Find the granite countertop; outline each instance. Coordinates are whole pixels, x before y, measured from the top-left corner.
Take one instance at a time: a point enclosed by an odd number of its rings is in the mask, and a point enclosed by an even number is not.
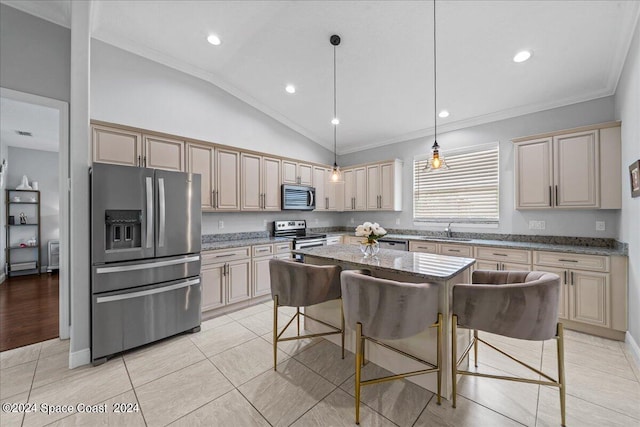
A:
[[[626,256],[628,255],[626,247],[612,248],[613,247],[579,245],[555,243],[547,243],[530,241],[497,240],[474,238],[451,238],[432,236],[426,236],[403,234],[387,234],[383,238],[422,241],[428,241],[440,243],[447,243],[464,244],[476,246],[484,246],[532,250],[539,250],[555,252],[583,254],[612,256],[610,255]],[[567,238],[567,240],[580,240],[580,238]],[[353,233],[344,232],[343,235],[353,235]],[[562,237],[556,237],[555,240],[562,240]],[[586,238],[582,240],[593,240]]]
[[[285,242],[290,242],[290,239],[272,237],[268,231],[260,231],[256,232],[249,232],[233,233],[217,234],[203,235],[202,240],[202,251],[206,251],[213,250],[233,248],[247,246]]]
[[[437,281],[445,281],[455,276],[475,263],[475,259],[414,252],[400,251],[389,249],[381,249],[376,256],[365,258],[359,248],[353,245],[335,245],[331,246],[314,247],[292,251],[293,253],[351,264],[359,268],[396,273],[402,273],[428,280]]]

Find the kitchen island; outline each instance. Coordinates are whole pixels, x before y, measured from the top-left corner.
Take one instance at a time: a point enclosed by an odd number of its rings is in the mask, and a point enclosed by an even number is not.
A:
[[[439,300],[439,309],[443,316],[443,328],[442,359],[443,363],[442,388],[443,397],[448,399],[451,395],[451,380],[449,375],[452,359],[451,355],[450,298],[452,285],[459,283],[470,283],[470,267],[475,263],[475,259],[432,254],[381,249],[377,256],[365,258],[358,247],[351,245],[334,245],[295,250],[295,254],[303,255],[305,263],[317,265],[339,265],[344,269],[368,269],[373,276],[392,280],[416,283],[431,283],[440,285]],[[375,344],[367,341],[365,351],[367,359],[391,372],[398,373],[421,368],[420,364]],[[389,341],[390,345],[434,363],[436,359],[436,328],[430,329],[408,339]],[[340,301],[330,301],[304,309],[309,315],[335,325],[340,325]],[[431,374],[407,379],[431,391],[436,392],[436,376]],[[351,352],[355,352],[355,332],[347,327],[345,346]],[[465,348],[469,342],[469,331],[462,330],[458,335],[458,348]],[[306,318],[305,329],[314,332],[322,331],[323,325]],[[329,336],[325,338],[339,345],[339,337]]]

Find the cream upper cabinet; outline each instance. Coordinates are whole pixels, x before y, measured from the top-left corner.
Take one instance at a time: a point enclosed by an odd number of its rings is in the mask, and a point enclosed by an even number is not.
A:
[[[137,132],[93,124],[91,127],[92,132],[93,162],[107,163],[134,166],[142,166],[142,153],[143,149],[142,142],[142,134]]]
[[[149,135],[143,135],[144,150],[143,163],[144,167],[175,171],[185,171],[184,152],[185,142],[169,138]]]
[[[315,196],[316,204],[315,211],[323,211],[328,210],[328,200],[327,196],[326,191],[327,184],[325,179],[327,170],[324,168],[316,166],[313,166],[313,181],[315,184]]]
[[[521,138],[514,140],[515,146],[516,209],[547,209],[551,208],[582,209],[621,209],[621,198],[620,123],[608,123],[545,135],[539,138]]]
[[[187,166],[186,171],[192,173],[197,173],[201,175],[201,193],[202,207],[204,211],[231,211],[240,209],[240,152],[218,148],[208,144],[188,143],[186,148]]]
[[[289,184],[294,184],[312,186],[313,184],[313,166],[309,164],[296,162],[289,160],[282,160],[282,183]]]
[[[397,159],[396,161],[370,165],[366,166],[367,210],[378,210],[399,211],[402,209],[401,202],[401,162]]]
[[[338,192],[343,192],[343,201],[344,205],[342,210],[347,211],[360,211],[367,210],[367,171],[366,167],[356,167],[354,168],[345,169],[342,171],[343,177],[343,183],[342,188],[338,188]],[[338,198],[339,194],[336,195]]]
[[[201,201],[203,210],[210,210],[214,209],[214,180],[215,176],[214,171],[214,164],[215,150],[212,145],[207,145],[193,144],[189,143],[186,148],[187,166],[187,171],[193,173],[201,174]]]
[[[599,178],[598,155],[599,151],[598,130],[589,131],[557,136],[553,137],[554,161],[554,197],[555,207],[565,208],[597,208],[599,203]]]
[[[248,211],[280,210],[280,160],[254,154],[242,153],[241,158],[241,193],[242,197],[241,210]]]
[[[216,186],[214,196],[214,208],[217,210],[240,210],[240,152],[232,150],[218,148],[215,150],[216,168]]]
[[[160,136],[143,134],[130,129],[95,124],[91,124],[92,134],[93,161],[95,162],[144,167],[178,171],[185,171],[185,142],[181,140]]]
[[[539,208],[548,208],[552,207],[552,182],[553,178],[552,159],[552,138],[545,138],[537,140],[525,142],[516,145],[515,149],[516,191],[516,209]]]

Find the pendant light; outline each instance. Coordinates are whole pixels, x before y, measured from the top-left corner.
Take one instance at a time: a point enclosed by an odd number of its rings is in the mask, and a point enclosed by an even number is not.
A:
[[[437,142],[437,57],[436,28],[436,0],[433,0],[433,47],[434,79],[433,83],[434,93],[434,143],[432,147],[432,155],[424,169],[428,172],[439,170],[445,170],[450,168],[446,163],[444,158],[440,156],[439,149],[441,148]]]
[[[337,116],[336,85],[336,47],[340,44],[341,40],[340,36],[334,34],[330,38],[330,42],[333,47],[333,76],[334,74],[333,85],[334,111],[333,118],[331,122],[333,126],[334,150],[334,163],[331,175],[331,182],[335,183],[341,181],[341,172],[339,167],[337,163],[337,153],[336,149],[337,141],[337,125],[339,124],[339,120]]]

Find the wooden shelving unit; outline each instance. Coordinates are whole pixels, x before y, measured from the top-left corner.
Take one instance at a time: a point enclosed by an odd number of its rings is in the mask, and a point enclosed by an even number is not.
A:
[[[41,261],[40,248],[40,190],[13,190],[7,189],[5,200],[6,206],[5,213],[6,243],[5,247],[6,257],[5,273],[9,276],[15,276],[33,274],[40,274]],[[24,213],[24,224],[20,219]]]

